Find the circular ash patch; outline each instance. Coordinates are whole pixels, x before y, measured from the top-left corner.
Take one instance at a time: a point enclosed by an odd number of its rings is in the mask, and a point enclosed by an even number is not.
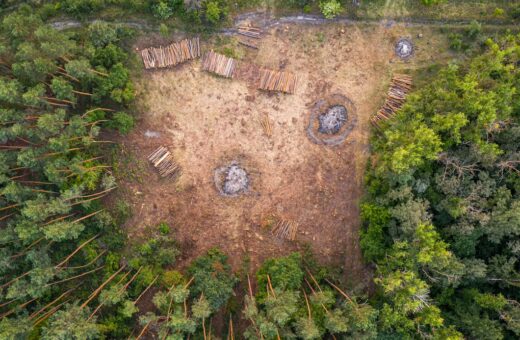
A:
[[[414,49],[412,42],[410,40],[405,38],[400,38],[402,39],[399,39],[395,46],[395,51],[397,55],[398,56],[402,59],[406,59],[412,56]]]
[[[322,145],[335,146],[343,143],[356,125],[357,119],[355,107],[351,100],[340,94],[333,94],[327,98],[318,100],[313,106],[310,113],[307,134],[310,140],[314,143]]]
[[[235,161],[229,165],[215,169],[215,182],[217,189],[221,195],[231,197],[237,196],[247,192],[249,188],[250,184],[249,176],[245,169],[241,168]]]
[[[318,118],[319,122],[319,127],[318,132],[326,134],[335,134],[339,132],[341,128],[347,121],[347,109],[342,105],[335,105],[328,108],[326,112],[322,113]]]

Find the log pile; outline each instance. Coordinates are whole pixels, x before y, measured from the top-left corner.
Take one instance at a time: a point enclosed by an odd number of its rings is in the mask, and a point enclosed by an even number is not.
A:
[[[175,161],[172,155],[169,150],[165,147],[162,146],[158,148],[148,156],[149,160],[158,171],[161,177],[166,178],[175,179],[179,176],[181,172],[181,168]]]
[[[250,26],[239,26],[238,29],[238,34],[248,37],[258,39],[260,39],[262,31],[260,28],[258,28]]]
[[[370,118],[371,122],[374,126],[379,127],[380,123],[384,121],[393,117],[397,111],[401,108],[405,101],[408,93],[412,87],[412,80],[411,76],[403,74],[395,74],[392,78],[385,102],[383,106],[375,115]]]
[[[242,36],[240,40],[239,38],[239,43],[243,45],[254,49],[258,49],[258,44],[254,41],[261,38],[262,30],[259,28],[248,26],[239,26],[238,29],[237,33]]]
[[[220,75],[227,78],[233,78],[235,70],[237,64],[236,60],[217,53],[211,50],[205,54],[202,60],[202,64],[203,70]]]
[[[258,88],[263,90],[272,91],[284,92],[285,93],[294,94],[296,89],[297,77],[294,73],[285,71],[276,71],[268,69],[262,69],[260,73],[260,78]]]
[[[197,58],[201,56],[199,37],[191,39],[185,39],[177,43],[173,43],[165,47],[161,46],[157,48],[152,47],[143,49],[141,53],[145,69],[151,69],[171,67],[187,61],[193,59]]]
[[[287,239],[293,241],[295,240],[298,227],[298,226],[295,222],[284,220],[279,220],[275,226],[273,227],[271,231],[274,236],[280,239]]]
[[[272,128],[273,130],[272,122],[269,118],[268,115],[264,115],[261,119],[260,117],[260,123],[265,134],[269,139],[272,135]]]

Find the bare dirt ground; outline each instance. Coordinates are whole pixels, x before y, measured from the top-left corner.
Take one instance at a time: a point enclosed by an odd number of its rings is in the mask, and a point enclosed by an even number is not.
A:
[[[383,25],[379,26],[329,25],[316,26],[284,25],[271,28],[261,41],[259,51],[234,47],[246,61],[275,69],[282,68],[296,73],[299,78],[296,93],[292,95],[262,93],[244,81],[219,78],[202,71],[200,61],[193,61],[174,69],[143,73],[137,82],[140,114],[138,127],[121,141],[123,148],[133,154],[138,161],[146,165],[142,183],[126,178],[122,183],[124,199],[132,204],[134,214],[125,226],[132,240],[146,238],[145,227],[167,222],[172,226],[184,254],[179,263],[180,268],[209,248],[217,245],[230,255],[230,263],[238,270],[246,257],[250,259],[252,272],[266,258],[287,254],[309,243],[319,262],[344,268],[347,280],[362,285],[368,282],[368,274],[361,257],[358,232],[360,227],[359,206],[362,190],[363,173],[368,156],[369,118],[382,103],[392,72],[421,67],[438,58],[436,33],[426,28]],[[351,99],[357,110],[357,124],[344,144],[334,147],[313,144],[306,135],[310,109],[317,100],[337,92]],[[214,170],[236,159],[251,175],[252,187],[247,195],[232,198],[219,195],[214,183]],[[160,145],[168,146],[184,171],[176,183],[162,179],[146,161],[147,155]],[[272,215],[298,223],[296,242],[277,240],[265,225]],[[411,37],[416,45],[416,53],[410,61],[403,62],[394,57],[394,45],[399,37]],[[271,138],[265,135],[259,120],[265,114],[273,123],[273,134]],[[149,46],[153,38],[145,36],[136,46]],[[214,41],[205,43],[204,50],[214,47]]]

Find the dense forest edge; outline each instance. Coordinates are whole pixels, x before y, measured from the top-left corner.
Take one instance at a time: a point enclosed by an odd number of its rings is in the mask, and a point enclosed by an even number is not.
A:
[[[123,201],[108,205],[105,200],[117,190],[118,176],[127,175],[115,155],[120,151],[110,137],[127,133],[136,125],[135,92],[131,77],[140,73],[137,58],[129,48],[139,32],[115,23],[96,21],[75,29],[57,31],[47,23],[64,16],[83,20],[101,13],[110,17],[143,13],[158,26],[166,37],[173,28],[208,34],[230,22],[233,13],[261,5],[261,1],[212,1],[66,0],[62,1],[36,1],[30,6],[14,1],[3,3],[0,43],[0,339],[110,339],[141,338],[150,332],[162,339],[246,338],[251,339],[320,339],[324,338],[385,339],[433,338],[438,339],[514,339],[520,337],[520,72],[520,35],[508,32],[487,36],[476,20],[464,31],[449,33],[450,47],[464,55],[455,62],[426,70],[419,84],[395,117],[372,132],[370,160],[366,170],[366,194],[361,205],[363,226],[360,238],[366,264],[374,271],[374,286],[362,292],[348,285],[339,269],[320,266],[310,251],[267,260],[253,275],[245,258],[243,271],[232,272],[224,249],[211,249],[181,271],[176,269],[176,260],[181,254],[170,225],[149,226],[149,239],[140,243],[130,242],[121,226],[131,213]],[[322,1],[293,0],[284,3],[285,10],[321,13],[328,18],[347,13],[352,5],[335,0]],[[520,18],[520,6],[512,7],[504,14],[497,6],[495,15],[510,23]],[[422,0],[412,6],[439,6],[438,1]]]

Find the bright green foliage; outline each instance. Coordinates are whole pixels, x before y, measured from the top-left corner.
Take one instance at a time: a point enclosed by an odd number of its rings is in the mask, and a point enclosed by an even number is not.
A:
[[[219,5],[217,1],[210,1],[206,3],[206,10],[205,15],[207,20],[212,23],[217,24],[219,22],[221,14],[221,9],[220,11]]]
[[[193,277],[193,283],[191,287],[191,292],[196,296],[203,294],[208,301],[212,311],[215,311],[225,304],[233,293],[233,287],[237,281],[236,277],[232,274],[231,269],[227,261],[227,256],[218,249],[214,248],[208,251],[205,255],[201,256],[194,260],[188,270],[188,274]]]
[[[477,338],[501,339],[516,337],[518,330],[518,284],[520,277],[518,267],[520,224],[518,167],[520,158],[520,131],[518,127],[520,73],[517,66],[520,61],[520,37],[509,35],[496,42],[488,40],[486,50],[464,65],[448,65],[427,85],[409,96],[407,102],[396,115],[383,129],[382,138],[374,140],[377,163],[368,173],[369,194],[362,208],[362,216],[366,225],[361,237],[361,243],[367,259],[377,263],[377,303],[381,305],[378,321],[381,330],[396,337]],[[472,39],[480,33],[479,24],[473,23],[467,33]]]
[[[0,322],[0,339],[23,339],[27,338],[32,328],[32,322],[27,318],[23,316],[19,318],[3,318]]]
[[[447,0],[421,0],[421,1],[423,4],[428,6],[433,5],[439,4],[446,1]]]
[[[337,0],[321,0],[319,4],[321,11],[325,18],[330,19],[334,18],[342,12],[342,8],[341,3]]]
[[[390,152],[384,156],[384,160],[388,163],[388,167],[393,171],[397,173],[401,173],[409,170],[413,167],[421,166],[425,161],[435,159],[437,155],[441,150],[441,141],[434,131],[428,127],[425,123],[421,122],[421,116],[416,113],[414,119],[406,123],[406,125],[396,125],[393,129],[389,129],[385,131],[386,142],[384,147]]]
[[[210,316],[212,312],[211,308],[207,299],[202,295],[200,299],[196,300],[193,304],[192,309],[192,316],[198,319],[206,319]]]

